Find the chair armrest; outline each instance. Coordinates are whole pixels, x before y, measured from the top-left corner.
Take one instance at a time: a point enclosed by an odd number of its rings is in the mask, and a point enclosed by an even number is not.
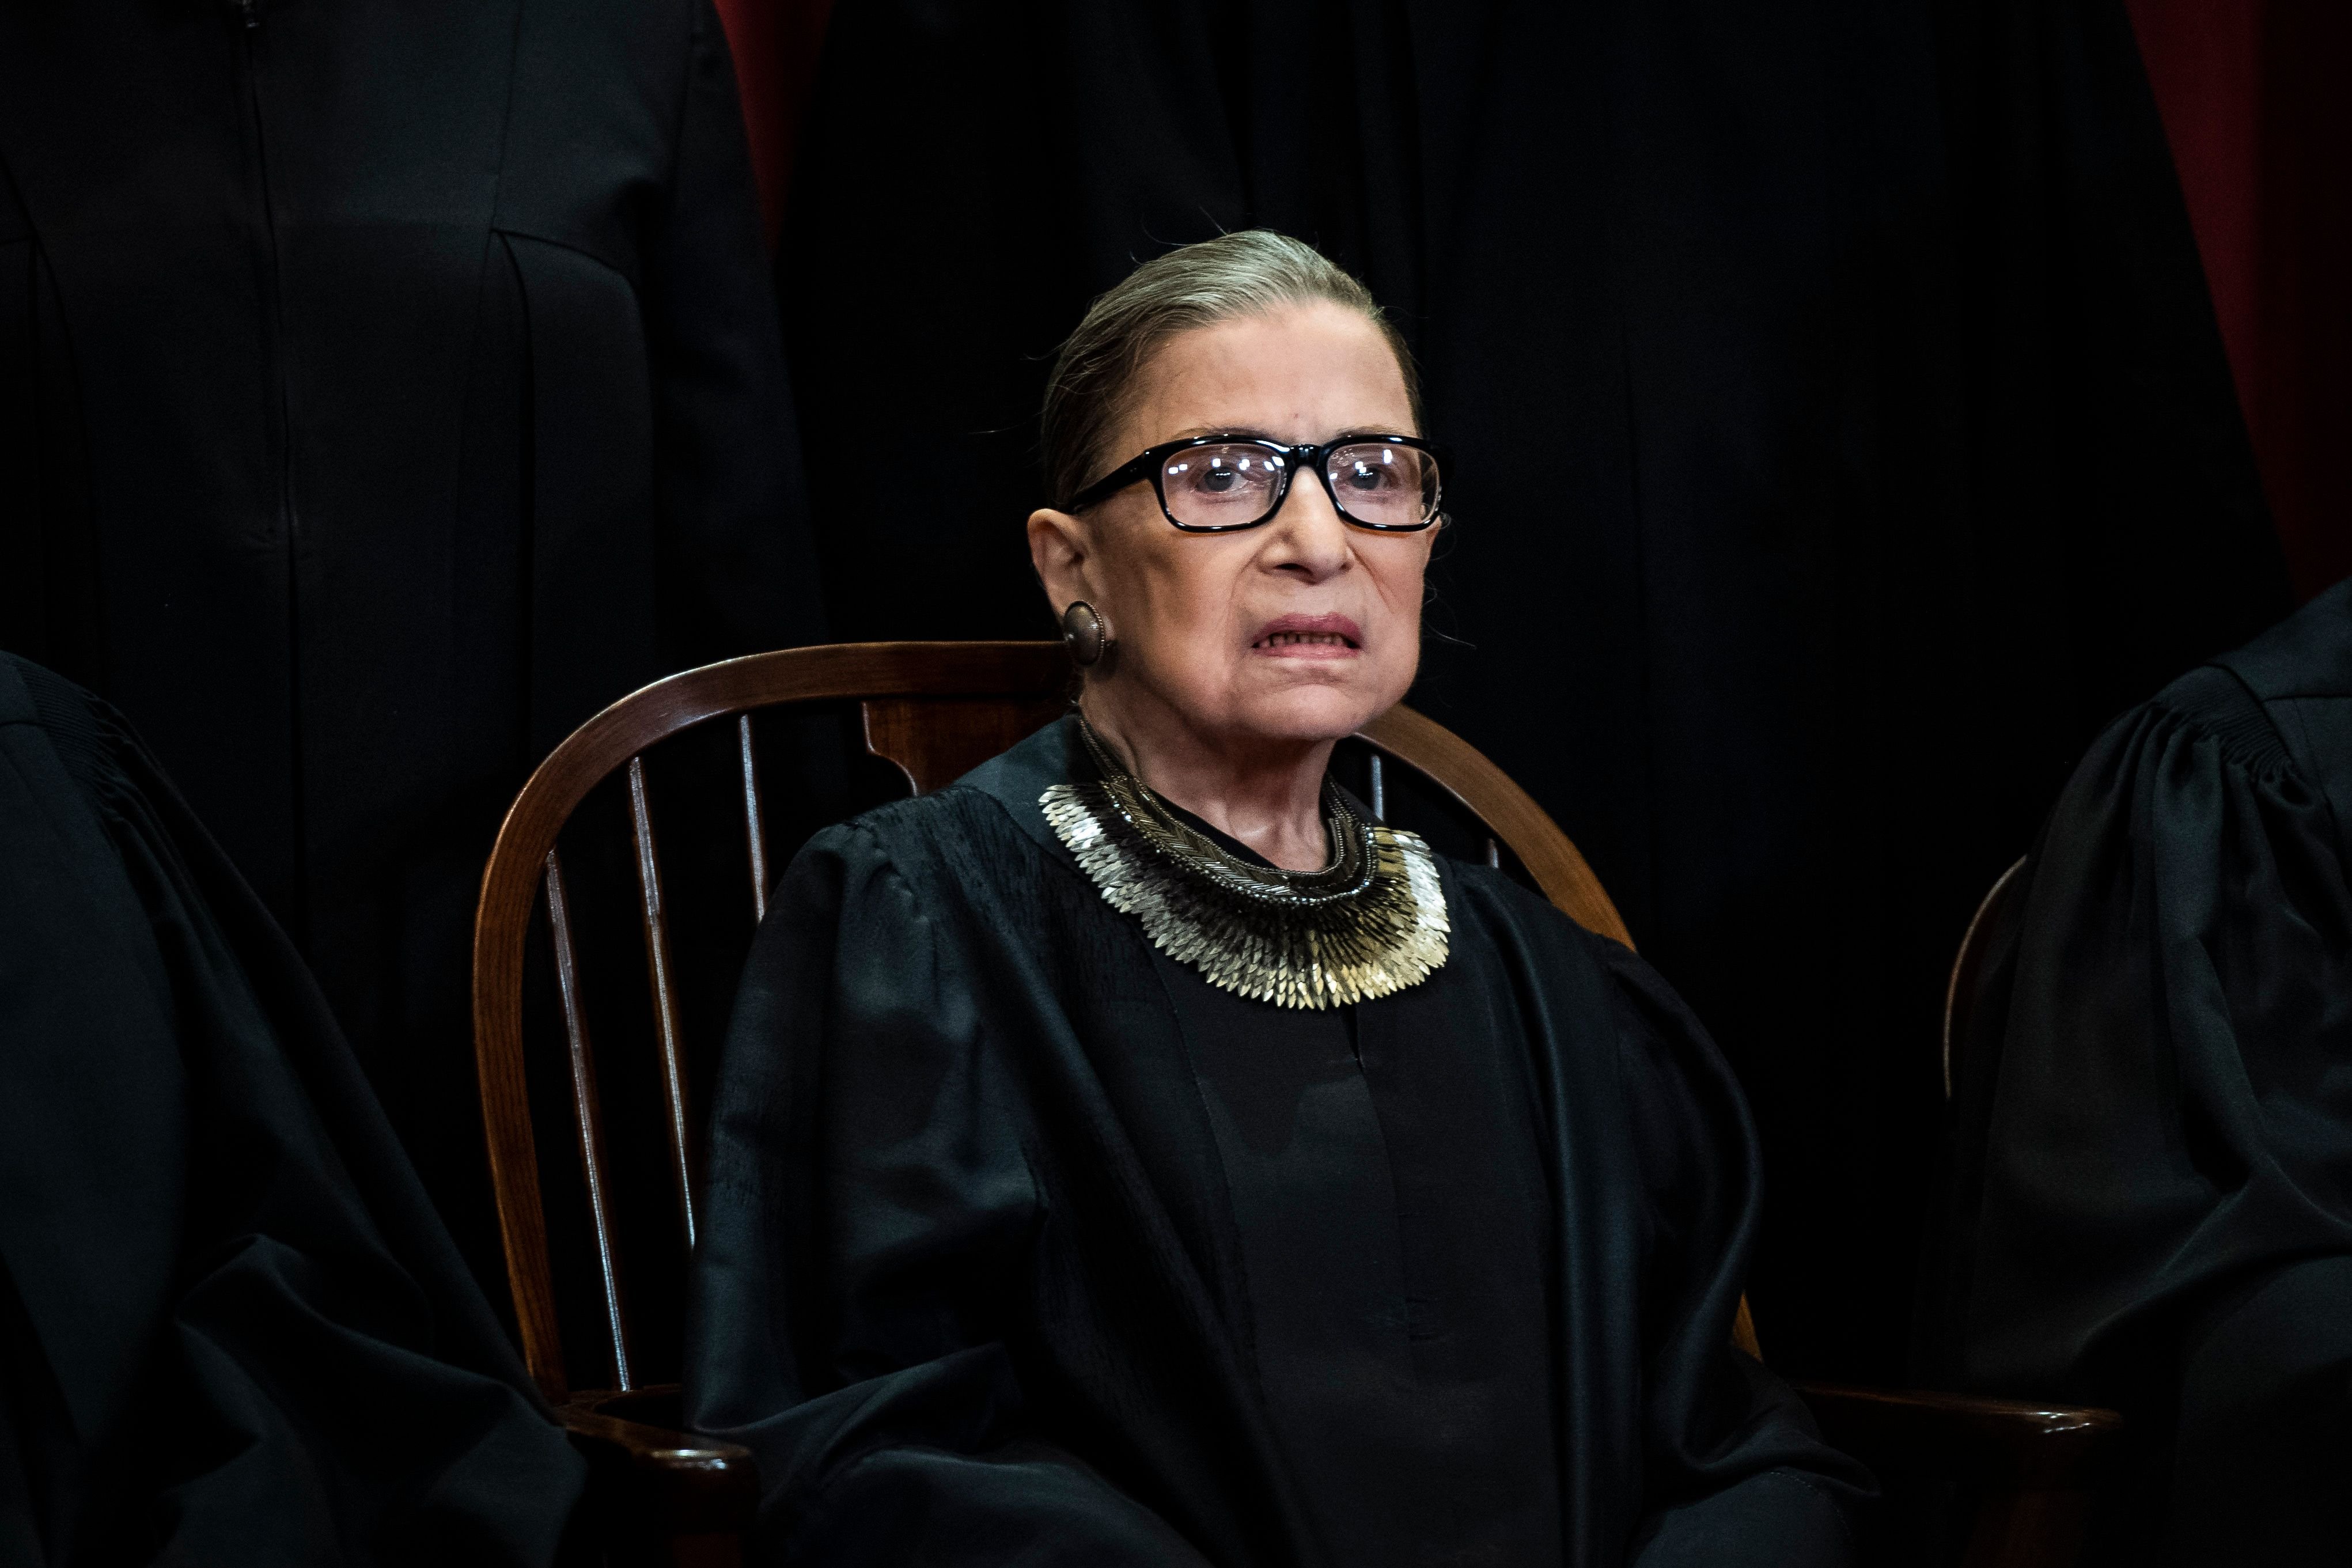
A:
[[[592,1394],[577,1396],[556,1412],[573,1445],[590,1462],[593,1487],[604,1489],[617,1513],[663,1536],[740,1535],[750,1531],[755,1520],[760,1489],[753,1455],[744,1447],[604,1412],[605,1405],[625,1405],[632,1396]]]
[[[2113,1410],[1993,1399],[1936,1392],[1894,1391],[1798,1382],[1794,1386],[1816,1416],[1826,1440],[1868,1463],[1994,1477],[2024,1490],[2071,1489],[2094,1484],[2116,1450],[2125,1422]]]

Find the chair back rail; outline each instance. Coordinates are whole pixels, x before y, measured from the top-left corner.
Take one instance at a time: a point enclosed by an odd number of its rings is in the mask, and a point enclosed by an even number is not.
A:
[[[635,1387],[604,1131],[570,901],[557,842],[589,792],[617,772],[625,772],[671,1187],[689,1247],[698,1226],[699,1175],[661,867],[643,754],[651,747],[716,719],[734,718],[752,914],[763,918],[772,877],[751,716],[758,710],[813,702],[859,701],[866,750],[896,765],[917,794],[937,789],[1040,727],[1066,706],[1070,669],[1060,644],[1050,642],[904,642],[821,646],[751,656],[675,675],[619,700],[584,723],[539,766],[505,818],[484,876],[474,948],[474,1027],[490,1167],[524,1356],[541,1390],[559,1405],[569,1395],[524,1061],[524,975],[529,931],[541,899],[548,910],[577,1150],[583,1165],[597,1279],[618,1388]],[[1365,725],[1359,736],[1375,750],[1374,810],[1384,807],[1377,759],[1385,755],[1422,774],[1471,814],[1514,857],[1549,900],[1586,928],[1632,945],[1622,921],[1578,849],[1528,794],[1489,760],[1433,721],[1401,705]],[[1743,1300],[1737,1340],[1752,1353],[1756,1345]]]
[[[1957,1052],[1964,1047],[1974,1012],[1976,994],[1993,934],[1999,930],[2010,901],[2021,891],[2029,858],[2021,858],[2005,869],[1987,891],[1966,928],[1948,978],[1942,1021],[1941,1055],[1943,1093],[1948,1101],[1953,1097],[1957,1081]]]
[[[770,881],[764,817],[761,797],[751,712],[744,712],[737,716],[737,731],[747,845],[747,856],[755,921],[764,920]]]
[[[640,907],[662,1069],[660,1077],[673,1185],[687,1244],[690,1250],[696,1237],[693,1158],[690,1154],[681,1033],[663,900],[661,875],[649,805],[642,752],[627,763],[635,864],[640,894]]]
[[[1511,850],[1545,896],[1582,927],[1632,948],[1633,940],[1615,907],[1575,845],[1523,788],[1489,759],[1439,723],[1402,704],[1363,725],[1358,735],[1385,754],[1415,769],[1455,799]],[[1385,803],[1374,803],[1377,815]]]

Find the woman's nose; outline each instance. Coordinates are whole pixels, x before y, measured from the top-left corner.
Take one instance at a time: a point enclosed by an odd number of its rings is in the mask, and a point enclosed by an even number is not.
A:
[[[1313,474],[1298,473],[1274,520],[1267,526],[1273,557],[1268,563],[1274,569],[1298,573],[1310,581],[1319,581],[1347,568],[1353,558],[1349,526],[1338,512],[1323,486]]]

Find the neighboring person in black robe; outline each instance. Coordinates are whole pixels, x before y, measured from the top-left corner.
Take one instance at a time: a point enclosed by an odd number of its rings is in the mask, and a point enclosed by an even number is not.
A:
[[[2042,833],[2007,930],[1996,933],[1959,1063],[1949,1241],[1936,1259],[1923,1321],[1951,1375],[1991,1394],[2043,1395],[2115,1406],[2142,1436],[2134,1475],[2099,1533],[2122,1561],[2299,1565],[2343,1563],[2352,1549],[2352,582],[2346,582],[2246,647],[2190,672],[2108,729],[2080,766]]]
[[[79,0],[0,6],[0,644],[93,689],[125,711],[310,962],[434,1192],[480,1268],[497,1270],[467,1038],[468,934],[483,863],[501,814],[543,753],[602,705],[677,667],[814,637],[793,419],[727,47],[707,0],[531,6],[518,0]]]
[[[1847,1508],[1867,1479],[1818,1440],[1797,1398],[1731,1342],[1759,1205],[1756,1142],[1738,1087],[1695,1019],[1642,962],[1490,869],[1441,860],[1324,784],[1331,743],[1398,700],[1416,666],[1422,577],[1441,499],[1405,366],[1368,294],[1306,247],[1259,231],[1173,251],[1098,301],[1066,351],[1045,422],[1066,505],[1031,518],[1032,553],[1087,674],[1080,709],[951,786],[819,835],[794,860],[756,942],[719,1077],[687,1367],[690,1418],[760,1456],[762,1561],[806,1563],[1323,1564],[1826,1564],[1848,1561]]]
[[[583,1486],[583,1466],[544,1409],[415,1179],[313,983],[281,932],[112,709],[39,667],[0,654],[0,1564],[550,1563]]]

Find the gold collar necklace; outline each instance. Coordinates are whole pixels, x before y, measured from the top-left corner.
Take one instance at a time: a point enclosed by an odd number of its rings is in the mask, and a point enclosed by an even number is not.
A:
[[[1100,779],[1054,784],[1039,797],[1047,821],[1109,905],[1139,919],[1155,945],[1223,989],[1282,1006],[1318,1010],[1388,995],[1420,983],[1447,961],[1449,923],[1434,856],[1419,836],[1360,817],[1327,777],[1321,805],[1332,853],[1322,871],[1291,872],[1243,861],[1179,818],[1163,798],[1129,773],[1081,714],[1076,722]]]

